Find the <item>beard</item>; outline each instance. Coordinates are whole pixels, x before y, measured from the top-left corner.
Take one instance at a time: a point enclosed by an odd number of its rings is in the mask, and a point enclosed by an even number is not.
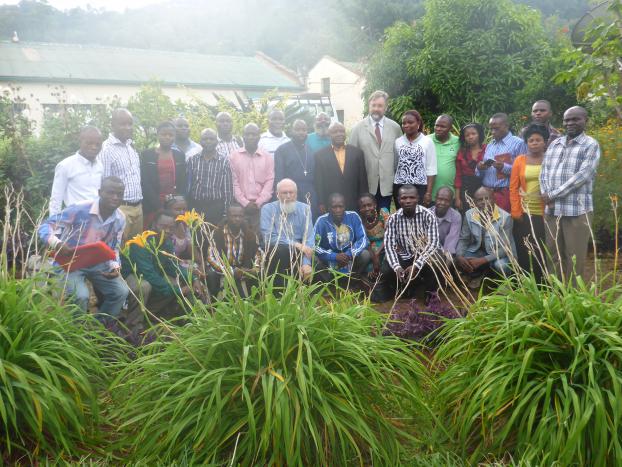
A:
[[[281,211],[287,215],[288,215],[294,212],[296,208],[296,201],[292,201],[282,202],[281,200],[280,205]]]

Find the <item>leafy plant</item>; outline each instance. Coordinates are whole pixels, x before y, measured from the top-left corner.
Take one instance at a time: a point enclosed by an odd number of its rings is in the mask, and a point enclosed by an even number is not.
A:
[[[16,280],[3,275],[0,281],[0,437],[0,453],[3,457],[30,453],[35,455],[76,454],[87,447],[93,451],[99,450],[101,441],[99,432],[100,410],[97,399],[97,387],[105,381],[106,373],[101,357],[106,352],[114,353],[107,347],[110,343],[106,337],[89,328],[92,324],[88,316],[83,319],[73,316],[74,308],[60,303],[49,287],[42,286],[40,277]]]
[[[118,414],[126,439],[131,442],[131,459],[149,462],[229,463],[247,465],[338,465],[372,463],[380,465],[395,465],[406,443],[415,439],[404,427],[417,409],[421,414],[426,410],[419,387],[427,375],[416,347],[393,338],[376,335],[382,324],[382,317],[347,294],[338,301],[324,301],[325,289],[290,280],[281,297],[276,299],[271,283],[254,290],[250,301],[231,295],[214,304],[213,315],[199,305],[189,317],[188,325],[174,329],[174,334],[147,346],[145,353],[121,372],[111,390],[118,399]]]
[[[441,333],[445,339],[436,356],[438,363],[445,368],[438,380],[440,407],[444,407],[450,420],[450,429],[465,455],[470,453],[470,462],[476,462],[489,453],[501,457],[507,453],[532,465],[620,465],[622,461],[622,301],[619,285],[600,293],[597,284],[565,285],[552,276],[548,286],[539,287],[533,277],[522,277],[516,285],[507,280],[496,293],[478,298],[467,318],[449,321]]]

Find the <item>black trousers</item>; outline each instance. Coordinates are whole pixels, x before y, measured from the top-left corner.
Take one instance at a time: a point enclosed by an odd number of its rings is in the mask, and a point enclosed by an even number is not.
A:
[[[541,252],[545,254],[545,229],[543,216],[533,215],[530,216],[525,212],[522,217],[521,221],[514,221],[513,226],[513,235],[516,246],[517,256],[518,263],[523,270],[533,272],[537,280],[541,282],[542,276],[542,269],[539,263],[544,260],[540,253]],[[536,252],[533,256],[530,250]]]
[[[381,290],[377,292],[386,299],[394,298],[397,292],[398,278],[385,257],[381,266],[381,276],[377,288]],[[431,266],[425,264],[419,272],[419,274],[409,284],[399,283],[400,288],[405,286],[412,290],[417,284],[423,284],[427,300],[431,295],[437,292],[439,285],[435,273]],[[400,265],[404,270],[413,264],[415,258],[405,261],[400,259]]]

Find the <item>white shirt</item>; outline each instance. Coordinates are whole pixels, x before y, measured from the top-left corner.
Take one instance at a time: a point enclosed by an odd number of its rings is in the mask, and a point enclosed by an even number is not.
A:
[[[273,135],[270,131],[267,131],[261,135],[260,140],[258,144],[258,148],[263,150],[267,152],[273,157],[277,148],[283,144],[288,142],[291,140],[283,132],[281,136],[277,136]]]
[[[370,120],[372,127],[372,128],[375,133],[376,124],[378,124],[380,129],[381,137],[383,137],[383,132],[385,121],[385,116],[384,116],[377,122],[369,115],[368,117]]]
[[[177,149],[180,151],[185,153],[185,160],[187,163],[189,159],[195,155],[198,154],[202,153],[203,149],[201,145],[197,143],[190,139],[188,147],[185,152],[182,150],[175,144],[174,143],[172,147]]]
[[[436,151],[434,143],[431,138],[421,133],[414,141],[409,141],[406,135],[403,135],[395,141],[394,146],[396,171],[394,181],[395,184],[404,184],[427,185],[427,177],[437,175],[437,166]]]
[[[58,163],[56,167],[49,206],[50,215],[58,214],[63,208],[63,206],[70,206],[82,201],[92,200],[98,198],[98,191],[100,187],[104,171],[103,166],[97,157],[92,163],[77,152]]]

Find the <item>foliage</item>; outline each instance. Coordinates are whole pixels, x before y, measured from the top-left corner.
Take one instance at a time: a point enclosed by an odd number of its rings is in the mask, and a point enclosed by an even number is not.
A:
[[[385,41],[371,59],[366,93],[384,85],[396,99],[391,103],[392,115],[399,116],[408,105],[421,111],[428,126],[439,113],[448,113],[464,121],[472,115],[491,115],[496,112],[524,112],[536,98],[547,98],[560,108],[567,103],[570,92],[567,86],[559,86],[551,90],[550,79],[558,70],[553,59],[558,47],[557,42],[551,43],[545,32],[540,15],[537,11],[507,0],[491,3],[484,0],[429,0],[426,4],[426,15],[414,25],[398,24],[387,30]]]
[[[174,329],[174,335],[147,346],[145,353],[121,372],[111,390],[116,396],[125,437],[132,445],[131,459],[154,463],[170,463],[183,460],[190,463],[224,463],[251,465],[345,465],[353,462],[395,466],[406,441],[414,439],[404,430],[404,422],[412,417],[415,410],[425,413],[419,387],[426,377],[417,348],[393,338],[370,334],[382,327],[382,317],[346,294],[339,300],[324,301],[324,288],[304,286],[291,278],[285,291],[278,299],[270,283],[254,289],[251,301],[230,295],[215,304],[211,314],[200,305],[188,318],[188,325]]]
[[[440,407],[445,407],[450,421],[450,430],[465,454],[471,453],[470,463],[475,463],[488,453],[501,457],[507,452],[531,465],[619,465],[622,461],[622,410],[619,403],[622,392],[622,299],[619,286],[603,291],[594,283],[588,286],[581,282],[576,287],[563,284],[553,277],[547,286],[539,287],[533,277],[521,277],[516,285],[506,280],[497,292],[480,298],[465,319],[449,321],[441,332],[445,339],[436,356],[438,363],[445,369],[438,379]]]
[[[608,9],[610,16],[603,16],[593,21],[585,31],[584,40],[588,45],[578,48],[568,49],[562,57],[567,69],[557,74],[556,81],[563,83],[571,83],[575,85],[577,98],[582,101],[592,101],[597,98],[603,98],[609,108],[613,109],[619,121],[622,123],[622,0],[613,0]]]
[[[0,283],[0,414],[1,456],[34,453],[75,455],[85,449],[97,451],[101,443],[99,431],[101,421],[96,389],[106,378],[105,367],[100,357],[103,348],[109,344],[106,339],[86,329],[94,324],[88,318],[77,319],[72,308],[59,302],[50,287],[43,286],[39,277],[19,280],[8,278],[3,273]]]
[[[595,181],[593,197],[594,201],[594,232],[601,246],[610,250],[614,246],[615,230],[615,218],[612,214],[612,208],[618,210],[617,200],[622,194],[620,177],[622,173],[622,126],[613,118],[603,127],[593,129],[590,133],[600,143],[601,157]],[[615,206],[611,205],[616,200]]]

